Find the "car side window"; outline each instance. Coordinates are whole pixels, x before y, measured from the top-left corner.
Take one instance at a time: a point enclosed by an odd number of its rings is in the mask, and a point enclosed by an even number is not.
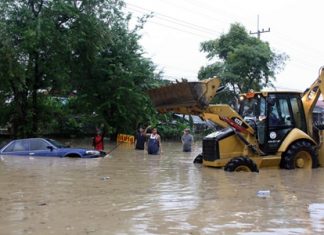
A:
[[[12,152],[14,148],[15,144],[15,142],[14,142],[10,144],[2,151],[5,152]]]
[[[3,152],[9,152],[22,151],[26,151],[30,150],[28,148],[28,143],[22,140],[17,140],[15,141],[6,148]]]
[[[44,141],[40,139],[39,140],[37,139],[34,139],[30,140],[30,150],[48,150],[48,148],[49,144]]]

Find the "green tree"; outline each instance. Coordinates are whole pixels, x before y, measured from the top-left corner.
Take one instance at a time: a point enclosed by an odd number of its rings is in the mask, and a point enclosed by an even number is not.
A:
[[[232,24],[228,33],[221,35],[218,39],[206,41],[201,43],[201,51],[207,53],[207,58],[214,61],[213,63],[201,68],[198,75],[198,79],[205,79],[216,75],[221,78],[222,84],[228,88],[227,90],[218,96],[218,101],[229,102],[240,93],[244,93],[252,89],[257,91],[267,86],[271,87],[275,79],[275,75],[284,67],[286,59],[288,58],[286,54],[275,53],[267,42],[264,42],[257,38],[250,36],[242,25],[238,24]]]
[[[68,66],[69,62],[69,50],[66,32],[62,32],[59,27],[61,23],[61,18],[63,9],[61,5],[63,1],[46,1],[42,0],[16,1],[3,0],[0,4],[0,80],[3,84],[1,91],[4,101],[8,101],[8,112],[4,115],[13,128],[14,135],[19,136],[30,136],[38,133],[40,121],[46,122],[40,119],[42,111],[40,101],[44,95],[56,89],[61,80],[67,77]]]
[[[148,122],[154,112],[145,92],[151,85],[159,81],[159,75],[154,74],[155,66],[149,59],[144,57],[142,49],[138,43],[140,36],[139,32],[148,16],[143,16],[133,30],[129,28],[130,15],[124,13],[124,2],[120,0],[13,0],[1,0],[0,5],[0,80],[2,84],[0,91],[0,100],[4,104],[2,108],[1,126],[9,122],[13,128],[14,136],[29,136],[41,134],[56,126],[66,126],[61,123],[64,119],[78,128],[87,122],[92,122],[96,125],[107,124],[113,132],[132,132],[138,122]],[[51,97],[67,97],[73,93],[72,103],[64,106],[52,101]]]
[[[138,42],[140,38],[139,31],[145,22],[146,16],[144,16],[133,30],[129,30],[129,26],[130,15],[124,15],[122,12],[124,5],[120,0],[117,5],[108,4],[99,8],[94,8],[94,3],[89,1],[87,7],[88,10],[83,13],[79,20],[75,23],[74,34],[78,32],[84,32],[88,37],[76,39],[75,44],[75,54],[73,60],[73,64],[75,73],[72,74],[72,85],[76,88],[78,97],[76,109],[76,113],[82,113],[90,118],[98,125],[102,123],[109,126],[111,131],[115,134],[119,132],[133,133],[138,123],[143,123],[148,121],[154,113],[149,100],[145,92],[153,81],[158,81],[159,75],[154,74],[155,66],[151,61],[143,56],[143,52]],[[109,19],[103,21],[98,19]],[[101,9],[99,12],[95,9]]]

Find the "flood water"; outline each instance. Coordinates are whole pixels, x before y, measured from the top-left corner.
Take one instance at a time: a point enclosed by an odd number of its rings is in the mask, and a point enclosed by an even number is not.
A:
[[[261,169],[259,173],[249,173],[243,172],[229,173],[219,169],[203,167],[192,164],[192,160],[201,150],[201,143],[196,143],[193,153],[181,153],[181,143],[163,143],[163,154],[159,156],[148,155],[142,151],[136,151],[126,144],[121,145],[111,153],[109,157],[97,159],[40,158],[2,157],[0,163],[0,234],[12,235],[33,234],[324,234],[324,168],[312,170],[297,170]],[[83,144],[85,148],[91,145]],[[112,143],[108,148],[114,148]]]

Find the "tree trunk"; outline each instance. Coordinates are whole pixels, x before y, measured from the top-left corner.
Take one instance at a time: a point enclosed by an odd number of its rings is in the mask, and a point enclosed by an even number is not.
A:
[[[38,131],[39,117],[38,98],[38,92],[41,75],[39,69],[39,56],[37,52],[35,52],[35,59],[34,64],[35,62],[34,73],[34,77],[32,95],[32,134],[35,135],[36,135]]]
[[[12,117],[12,133],[13,137],[25,137],[29,136],[28,125],[27,115],[28,107],[27,92],[23,90],[21,91],[18,90],[17,87],[12,87],[14,95],[15,111],[14,109],[15,112]]]

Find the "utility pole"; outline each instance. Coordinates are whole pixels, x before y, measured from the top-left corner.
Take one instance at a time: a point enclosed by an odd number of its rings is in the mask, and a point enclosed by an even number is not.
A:
[[[259,28],[259,15],[257,15],[257,31],[255,32],[251,32],[250,30],[250,34],[257,34],[258,39],[260,39],[261,33],[265,33],[270,32],[270,28],[269,26],[268,30],[264,30],[263,27],[261,31]]]

